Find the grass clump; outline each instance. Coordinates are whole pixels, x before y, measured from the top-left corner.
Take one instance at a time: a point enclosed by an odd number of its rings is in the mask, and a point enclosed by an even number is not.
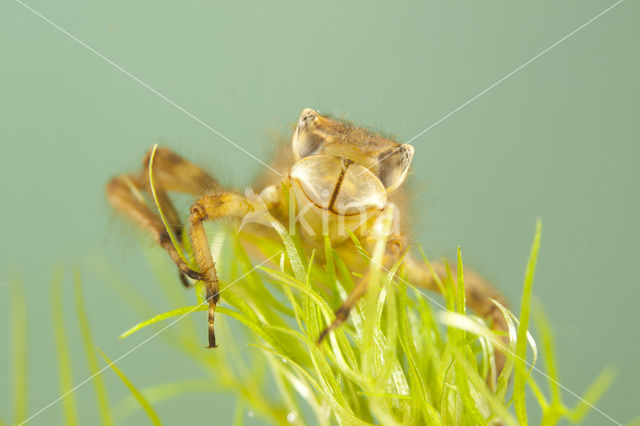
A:
[[[27,370],[27,341],[26,337],[27,323],[26,298],[21,283],[16,280],[11,284],[11,330],[13,375],[12,379],[14,424],[18,424],[27,418],[27,381],[28,377]],[[0,419],[0,425],[4,423]]]
[[[224,227],[215,232],[212,249],[221,277],[221,304],[217,309],[216,327],[221,345],[217,350],[204,350],[204,327],[207,307],[203,289],[196,287],[197,304],[188,304],[187,295],[176,283],[175,268],[158,249],[149,253],[149,261],[169,301],[179,306],[161,314],[102,263],[107,280],[142,317],[149,317],[122,334],[122,339],[150,328],[159,328],[138,346],[157,335],[203,369],[205,375],[138,389],[115,364],[137,346],[112,361],[94,346],[82,293],[82,282],[78,269],[74,274],[76,312],[90,372],[88,379],[93,381],[100,422],[105,425],[127,423],[128,415],[143,409],[152,424],[162,424],[157,409],[163,402],[186,394],[227,392],[236,396],[234,425],[241,425],[248,410],[275,424],[422,425],[456,425],[525,424],[537,408],[542,425],[552,425],[563,419],[580,423],[592,409],[607,417],[593,405],[614,380],[611,370],[604,370],[572,408],[563,403],[561,388],[578,397],[559,383],[552,330],[540,306],[531,306],[532,283],[542,227],[538,224],[525,276],[519,318],[497,303],[509,327],[508,345],[479,319],[465,311],[462,257],[458,249],[458,269],[435,279],[444,297],[446,310],[429,302],[422,292],[407,282],[400,262],[389,270],[380,267],[383,241],[370,253],[369,290],[352,312],[348,322],[330,333],[321,346],[316,343],[320,332],[334,319],[334,310],[362,277],[354,275],[325,238],[321,262],[316,260],[317,252],[306,257],[296,236],[273,224],[282,241],[237,234]],[[62,270],[55,271],[52,283],[52,315],[59,369],[63,418],[66,424],[78,424],[80,408],[73,401],[74,377],[85,377],[86,373],[74,371],[64,319]],[[28,379],[26,357],[27,309],[21,284],[12,283],[11,317],[13,364],[14,424],[19,424],[40,414],[27,412]],[[111,368],[129,390],[131,395],[112,405],[100,373]],[[534,366],[538,356],[538,346],[528,330],[530,314],[538,330],[546,374]],[[241,238],[270,261],[254,267]],[[492,370],[497,350],[507,349],[506,363],[500,374]],[[540,376],[547,382],[549,397],[538,382]],[[98,356],[107,363],[100,367]]]
[[[550,330],[540,309],[533,312],[541,330],[551,396],[550,403],[531,374],[538,349],[528,330],[532,283],[541,231],[539,222],[526,273],[519,319],[499,305],[511,329],[505,368],[490,387],[485,379],[492,371],[495,354],[505,344],[480,319],[465,312],[464,281],[460,251],[455,281],[451,270],[447,277],[438,277],[447,309],[436,309],[419,290],[407,283],[400,262],[389,271],[376,265],[381,257],[380,245],[372,254],[368,292],[352,312],[348,322],[330,333],[321,346],[316,343],[320,333],[334,318],[334,312],[360,277],[355,277],[326,239],[322,261],[314,261],[315,252],[308,258],[303,254],[298,238],[275,226],[282,242],[245,235],[246,240],[272,262],[255,269],[238,235],[225,229],[218,230],[214,239],[213,249],[221,279],[221,304],[216,311],[220,348],[210,351],[201,350],[203,335],[193,330],[203,331],[205,322],[193,323],[193,312],[206,310],[202,290],[198,288],[198,304],[184,306],[156,315],[124,332],[123,338],[167,320],[186,322],[190,332],[170,339],[171,343],[209,372],[208,379],[163,385],[141,391],[153,403],[190,391],[206,389],[208,382],[214,389],[226,389],[239,397],[236,412],[239,423],[246,408],[277,424],[438,425],[526,424],[533,405],[525,400],[527,388],[531,391],[540,410],[544,424],[554,424],[562,418],[579,421],[610,383],[611,374],[607,370],[586,394],[584,401],[571,410],[561,402]],[[155,262],[164,278],[175,274],[169,265]],[[527,344],[532,348],[532,364],[527,361]],[[242,341],[249,348],[243,351],[237,346]],[[130,412],[133,406],[129,400],[125,405]]]

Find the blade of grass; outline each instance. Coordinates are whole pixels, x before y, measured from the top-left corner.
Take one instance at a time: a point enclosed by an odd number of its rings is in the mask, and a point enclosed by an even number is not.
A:
[[[515,375],[513,396],[514,394],[514,407],[519,423],[526,426],[528,424],[525,399],[525,386],[528,374],[526,368],[525,362],[526,358],[527,332],[529,323],[530,305],[535,270],[541,235],[542,223],[538,218],[536,225],[536,229],[529,259],[527,264],[521,300],[520,313],[520,323],[518,327],[518,332],[516,346]]]
[[[278,301],[264,284],[257,270],[253,270],[254,266],[251,261],[244,247],[236,236],[233,240],[232,246],[234,257],[239,263],[243,272],[252,271],[244,277],[244,281],[243,288],[255,295],[255,300],[265,301],[261,304],[253,304],[267,312],[265,313],[275,319],[275,314],[272,313],[273,309],[287,312],[287,308],[282,305],[280,301]]]
[[[615,379],[616,375],[615,371],[611,368],[605,368],[588,388],[585,392],[583,397],[569,413],[569,417],[572,421],[577,422],[584,420],[590,409],[594,407],[591,406],[596,403],[603,394],[611,385]]]
[[[474,334],[487,340],[496,343],[501,343],[499,337],[485,325],[471,317],[458,313],[446,311],[441,311],[437,317],[440,322],[448,326],[456,329]]]
[[[52,284],[52,322],[54,333],[58,363],[58,368],[61,394],[69,393],[64,396],[62,403],[64,412],[65,424],[70,425],[76,425],[78,422],[75,395],[73,392],[67,393],[73,386],[72,370],[64,322],[62,294],[63,276],[63,271],[60,267],[55,269]]]
[[[327,275],[327,283],[332,290],[336,288],[336,275],[334,261],[334,256],[330,241],[329,236],[325,235],[324,238],[325,262],[325,264]]]
[[[98,348],[97,351],[103,358],[118,376],[140,404],[148,416],[151,421],[153,425],[160,425],[162,424],[157,414],[151,405],[137,388],[133,384],[119,368],[109,359],[103,351]]]
[[[102,376],[96,373],[100,371],[98,360],[96,356],[94,343],[92,338],[83,296],[82,283],[82,278],[79,268],[74,268],[74,281],[75,299],[77,315],[84,345],[84,349],[91,374],[94,375],[93,383],[96,395],[97,403],[103,425],[112,425],[113,421],[111,413],[108,395]]]
[[[290,424],[296,425],[300,425],[299,413],[301,413],[301,408],[293,392],[293,388],[286,380],[286,375],[278,367],[282,366],[281,360],[276,359],[274,355],[267,355],[269,364],[272,368],[272,374],[284,404],[287,414],[287,419]]]
[[[464,354],[458,352],[456,358],[456,363],[467,373],[466,375],[474,389],[482,395],[495,414],[497,414],[499,418],[508,424],[514,426],[518,424],[516,420],[506,409],[503,405],[502,399],[498,399],[487,387],[475,370],[464,356]]]
[[[508,310],[498,302],[492,299],[492,301],[500,310],[508,326],[509,340],[509,345],[506,354],[506,360],[503,369],[498,378],[495,394],[502,400],[504,400],[507,390],[512,371],[514,367],[514,357],[517,339],[517,332]]]
[[[14,413],[15,424],[19,424],[27,418],[27,317],[25,297],[23,288],[21,282],[17,281],[12,281],[11,286],[11,320],[12,342],[12,354]]]
[[[134,311],[139,315],[144,317],[153,315],[155,309],[147,300],[134,290],[134,287],[120,276],[102,256],[95,256],[92,262],[93,269],[97,272],[102,280],[106,284]]]
[[[298,248],[296,244],[283,225],[269,213],[265,213],[265,217],[281,238],[286,250],[288,256],[296,279],[301,282],[305,282],[306,272]]]
[[[443,296],[447,293],[443,282],[434,269],[431,263],[428,259],[424,251],[421,246],[418,246],[419,251],[423,260],[427,266],[437,286],[439,291]]]
[[[209,308],[203,304],[199,305],[189,306],[173,310],[159,314],[153,317],[134,326],[122,333],[119,337],[120,340],[131,335],[145,327],[152,325],[163,320],[191,313],[191,312],[207,310]]]
[[[542,345],[542,349],[545,356],[545,361],[547,369],[546,373],[549,377],[548,383],[551,396],[550,399],[550,409],[558,412],[562,410],[562,405],[560,389],[558,385],[558,376],[557,365],[554,350],[555,346],[553,340],[553,334],[548,319],[539,303],[536,303],[533,313],[533,317],[540,334]],[[554,424],[550,420],[548,424]]]
[[[463,329],[455,329],[455,338],[453,348],[456,354],[455,361],[455,365],[456,383],[460,391],[459,393],[462,398],[466,412],[463,412],[463,416],[470,424],[481,425],[487,423],[481,412],[479,410],[472,396],[469,382],[477,375],[477,371],[471,371],[464,367],[468,364],[466,357],[467,352],[466,333]],[[457,253],[457,284],[455,292],[456,302],[456,310],[458,314],[464,317],[466,311],[465,298],[465,292],[463,272],[463,265],[460,246],[458,246]]]
[[[431,397],[425,383],[425,379],[422,374],[416,360],[417,354],[414,341],[411,334],[409,321],[404,307],[406,306],[406,293],[400,290],[398,299],[399,307],[399,311],[398,332],[399,342],[404,352],[408,366],[410,383],[412,384],[411,388],[418,402],[418,406],[426,419],[433,414],[434,409],[431,402]]]
[[[387,237],[390,233],[393,216],[393,209],[390,208],[384,212],[382,217],[381,236],[376,241],[373,248],[373,252],[369,263],[368,276],[362,279],[367,280],[367,286],[366,291],[363,297],[364,301],[365,311],[362,338],[360,343],[362,372],[367,376],[376,378],[377,374],[374,361],[376,357],[376,352],[379,350],[374,343],[374,330],[377,324],[377,312],[379,295],[381,290],[380,283],[381,269],[387,241]]]
[[[233,426],[243,426],[244,424],[244,406],[243,402],[241,398],[237,398],[235,407],[234,414]]]
[[[103,279],[122,299],[127,304],[141,317],[150,317],[154,315],[156,310],[144,297],[134,290],[134,286],[127,282],[101,257],[96,257],[93,263],[94,268],[99,272]],[[169,328],[159,335],[162,340],[174,347],[193,356],[201,365],[212,367],[210,361],[205,356],[196,356],[201,353],[201,344],[188,336],[179,332],[173,328]]]
[[[162,221],[174,247],[180,257],[186,264],[190,264],[186,258],[183,252],[182,248],[177,239],[173,231],[166,218],[158,200],[153,179],[153,164],[155,155],[158,145],[154,144],[150,157],[149,162],[149,185],[151,189],[152,197],[154,201]]]
[[[544,413],[548,411],[549,404],[546,397],[543,393],[536,381],[534,377],[529,376],[528,381],[529,386],[532,393],[537,399],[542,412]]]
[[[466,302],[464,281],[463,272],[463,268],[461,252],[461,248],[459,245],[457,248],[457,277],[456,300],[456,311],[463,316],[466,312]],[[465,335],[462,333],[459,337],[463,340],[465,340]]]
[[[189,379],[191,380],[176,381],[153,386],[142,389],[140,391],[152,406],[156,404],[179,396],[196,393],[215,393],[214,382],[210,379]],[[142,408],[133,394],[130,394],[117,404],[114,410],[115,417],[123,418],[128,416]]]
[[[327,303],[317,292],[288,274],[265,267],[260,268],[275,279],[274,283],[288,286],[296,289],[307,296],[314,301],[317,306],[321,308],[321,311],[326,320],[330,320],[331,316],[331,309]]]
[[[439,370],[440,358],[440,351],[443,347],[443,343],[440,331],[435,321],[430,307],[422,293],[418,289],[412,288],[415,298],[415,305],[411,307],[416,311],[418,315],[413,314],[415,323],[421,322],[420,326],[414,334],[408,327],[408,337],[416,341],[413,351],[417,345],[425,349],[419,353],[415,352],[416,362],[421,368],[423,375],[435,374]],[[441,384],[437,384],[438,380],[434,380],[430,389],[433,395],[433,400],[439,400],[439,391]],[[407,302],[400,305],[404,307]],[[405,315],[401,311],[401,315]]]
[[[326,384],[315,380],[302,366],[298,365],[295,361],[283,354],[268,347],[250,344],[250,345],[258,348],[264,351],[273,353],[279,358],[296,369],[297,372],[301,373],[316,390],[322,393],[324,398],[333,406],[336,413],[343,416],[344,420],[348,420],[349,424],[372,426],[372,424],[361,420],[357,418],[350,412],[350,408],[341,403],[339,399],[340,395],[337,395],[331,392],[326,388]]]
[[[356,369],[356,358],[353,349],[345,337],[343,333],[330,333],[329,340],[333,352],[336,356],[336,360],[340,368],[351,370]],[[343,300],[339,298],[338,283],[336,273],[336,267],[335,260],[337,255],[334,252],[329,237],[325,235],[324,238],[325,260],[325,267],[326,275],[324,279],[334,297],[336,304],[341,304]],[[357,406],[359,405],[358,396],[353,403]],[[322,306],[317,306],[323,313]]]
[[[538,350],[536,342],[530,332],[527,329],[526,335],[527,341],[532,351],[532,361],[528,365],[529,369],[528,370],[528,374],[530,374],[535,366],[538,358]],[[520,325],[518,318],[514,314],[509,311],[512,319],[516,326],[516,327]]]

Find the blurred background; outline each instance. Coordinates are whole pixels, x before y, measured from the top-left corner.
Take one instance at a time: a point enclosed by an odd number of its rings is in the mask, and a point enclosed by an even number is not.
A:
[[[614,1],[542,1],[526,4],[507,1],[401,2],[386,5],[367,2],[97,2],[28,0],[25,4],[96,51],[92,52],[18,2],[10,0],[0,4],[0,188],[3,244],[0,250],[0,339],[10,341],[10,280],[19,276],[28,298],[29,413],[34,413],[60,395],[51,323],[51,276],[55,265],[65,265],[64,300],[76,384],[88,375],[73,306],[70,266],[80,265],[95,343],[114,359],[144,339],[142,335],[119,341],[116,336],[140,320],[96,271],[96,263],[106,263],[162,311],[176,307],[157,294],[158,285],[144,254],[151,240],[112,213],[104,198],[103,185],[114,174],[137,170],[145,150],[159,142],[204,166],[229,185],[244,189],[265,167],[168,102],[162,95],[265,162],[273,150],[269,135],[288,132],[304,106],[337,115],[392,133],[403,142],[430,128],[412,142],[416,150],[409,186],[413,190],[414,238],[432,258],[454,255],[459,243],[466,263],[494,282],[517,307],[536,217],[543,218],[543,238],[533,292],[548,313],[556,334],[561,384],[580,394],[605,366],[613,366],[620,375],[597,406],[620,423],[638,416],[640,340],[637,323],[640,193],[639,150],[640,74],[640,3],[625,1],[456,112],[459,107],[609,7]],[[139,387],[202,374],[191,362],[155,338],[118,364]],[[233,395],[199,394],[158,404],[157,411],[169,425],[181,420],[228,425],[233,417]],[[11,420],[11,349],[3,344],[0,354],[0,418]],[[95,423],[95,398],[90,383],[76,390],[83,424]],[[63,419],[59,403],[29,422],[35,425],[59,424]],[[110,370],[104,375],[114,402],[129,393]],[[586,424],[609,424],[606,418],[593,412]],[[129,419],[135,425],[147,421],[140,412]],[[260,420],[247,414],[249,424],[261,424]],[[573,406],[573,396],[564,394],[566,403]]]

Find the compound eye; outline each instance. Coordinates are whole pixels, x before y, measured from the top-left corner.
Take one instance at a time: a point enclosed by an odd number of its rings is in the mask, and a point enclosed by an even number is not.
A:
[[[413,145],[403,144],[380,154],[378,157],[377,170],[376,174],[388,192],[393,191],[399,187],[404,181],[408,172],[414,153]]]
[[[295,131],[293,135],[292,143],[292,147],[295,158],[298,159],[303,158],[318,153],[324,140],[318,133],[314,131],[316,129],[319,115],[317,112],[309,108],[305,108],[301,114]]]
[[[377,177],[365,167],[357,163],[352,163],[348,168],[345,173],[336,199],[333,208],[339,214],[347,216],[359,214],[371,209],[381,209],[385,207],[387,200],[387,196],[385,188]]]

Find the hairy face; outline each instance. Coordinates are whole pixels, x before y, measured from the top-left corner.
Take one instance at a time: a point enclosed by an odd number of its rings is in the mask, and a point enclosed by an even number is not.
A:
[[[319,114],[313,110],[308,108],[303,110],[292,139],[292,149],[297,162],[291,170],[291,177],[310,201],[320,208],[330,210],[339,215],[351,215],[373,208],[382,209],[386,202],[386,194],[398,188],[405,180],[415,149],[407,144],[400,144],[364,129]]]

